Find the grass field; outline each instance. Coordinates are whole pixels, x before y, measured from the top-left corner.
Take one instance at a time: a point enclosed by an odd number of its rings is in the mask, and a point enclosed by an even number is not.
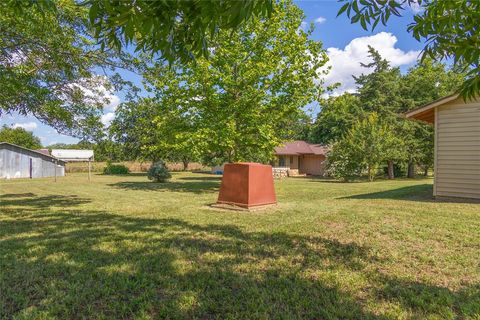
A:
[[[275,182],[279,206],[263,211],[250,212],[220,211],[207,207],[217,198],[220,177],[204,174],[174,173],[172,182],[165,184],[149,183],[144,175],[116,176],[95,175],[89,184],[84,174],[62,178],[56,183],[51,179],[0,181],[0,318],[31,319],[213,319],[480,319],[480,204],[451,201],[432,201],[432,179],[388,181],[369,183],[338,183],[328,180],[293,178]]]

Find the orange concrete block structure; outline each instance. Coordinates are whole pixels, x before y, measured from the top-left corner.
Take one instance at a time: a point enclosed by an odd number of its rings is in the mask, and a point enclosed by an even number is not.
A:
[[[269,205],[276,204],[276,199],[273,180],[272,169],[271,165],[265,165],[257,163],[232,163],[230,164],[225,164],[221,186],[217,204],[225,204],[234,205],[249,209]]]

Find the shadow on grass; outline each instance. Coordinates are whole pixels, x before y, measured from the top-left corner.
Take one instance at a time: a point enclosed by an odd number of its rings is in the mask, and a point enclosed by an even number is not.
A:
[[[390,190],[357,195],[339,198],[340,199],[381,199],[404,200],[410,201],[429,202],[459,203],[480,203],[480,201],[475,199],[457,198],[442,198],[444,197],[436,198],[433,197],[433,185],[429,184],[422,184],[420,185],[408,186]]]
[[[0,208],[4,206],[10,206],[14,205],[24,207],[30,207],[34,209],[39,209],[53,207],[70,207],[79,205],[91,202],[91,200],[87,198],[82,198],[75,195],[54,195],[42,196],[38,197],[32,193],[25,193],[23,194],[8,194],[0,195]]]
[[[110,184],[108,186],[121,189],[133,190],[152,191],[163,191],[180,192],[203,193],[216,192],[219,188],[219,181],[205,181],[203,178],[200,182],[194,181],[172,181],[161,183],[155,183],[150,181],[142,182],[135,182],[131,181],[127,182],[121,182]]]
[[[365,183],[374,184],[380,182],[388,182],[405,181],[409,181],[409,182],[429,179],[429,177],[419,176],[414,177],[416,178],[410,178],[398,177],[393,180],[389,179],[386,177],[376,177],[372,182],[366,177],[357,177],[351,180],[345,181],[336,179],[332,177],[314,176],[308,176],[299,178],[306,178],[311,180],[311,182],[333,183],[340,184],[344,184]]]
[[[378,252],[356,243],[345,243],[320,237],[266,232],[247,232],[237,226],[225,224],[200,225],[177,219],[158,219],[122,216],[102,211],[83,211],[70,208],[57,212],[52,212],[39,205],[35,212],[21,211],[25,198],[11,199],[10,206],[1,212],[5,219],[0,222],[0,318],[109,318],[113,319],[158,318],[204,319],[225,318],[252,319],[258,318],[309,319],[389,319],[372,313],[370,304],[363,297],[367,293],[376,297],[376,302],[389,302],[415,318],[441,317],[447,314],[457,315],[461,318],[474,317],[479,311],[480,287],[474,286],[455,292],[445,288],[380,275],[370,267],[386,262]],[[338,279],[352,275],[369,278],[369,286],[360,298]]]
[[[422,184],[420,185],[408,186],[395,189],[391,189],[384,191],[375,192],[357,195],[355,195],[339,198],[342,199],[387,199],[400,200],[423,201],[431,202],[435,200],[432,195],[433,190],[433,186],[430,184]]]
[[[207,176],[203,177],[180,177],[177,179],[181,180],[198,181],[216,181],[221,182],[222,176]]]

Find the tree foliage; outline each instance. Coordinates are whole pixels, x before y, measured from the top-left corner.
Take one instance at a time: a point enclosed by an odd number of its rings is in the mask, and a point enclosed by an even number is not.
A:
[[[162,63],[157,63],[143,74],[149,89],[154,95],[162,111],[155,118],[156,132],[163,132],[162,123],[172,127],[169,134],[175,134],[173,141],[184,141],[186,147],[182,150],[190,149],[193,145],[199,147],[206,163],[217,163],[239,161],[256,161],[265,162],[271,159],[274,148],[290,130],[289,124],[303,113],[302,107],[317,98],[322,91],[321,84],[317,83],[321,68],[328,59],[319,42],[308,39],[310,31],[306,32],[299,29],[304,17],[302,11],[288,1],[275,5],[275,15],[269,20],[254,18],[234,32],[220,31],[210,49],[211,53],[209,59],[199,59],[194,63],[167,66]]]
[[[100,120],[103,105],[108,104],[107,92],[119,77],[113,77],[109,80],[95,73],[95,68],[107,68],[117,61],[116,55],[99,49],[95,42],[90,36],[86,24],[87,8],[79,7],[75,0],[55,1],[35,1],[0,1],[0,82],[2,86],[0,93],[0,115],[6,113],[17,113],[21,115],[33,115],[42,122],[51,126],[61,133],[88,138],[96,138],[101,127]]]
[[[6,142],[30,149],[34,149],[33,150],[42,148],[41,142],[39,138],[35,136],[32,132],[27,131],[24,129],[19,127],[17,128],[12,128],[4,125],[0,130],[0,142]]]
[[[393,157],[398,156],[399,152],[398,146],[401,145],[401,139],[396,136],[389,124],[381,121],[378,114],[374,112],[362,120],[356,121],[352,127],[341,139],[334,143],[331,150],[328,154],[328,171],[333,177],[349,180],[366,172],[370,181],[373,181],[381,163]]]
[[[109,132],[113,140],[122,145],[125,157],[129,159],[135,159],[153,161],[160,159],[155,150],[151,150],[150,146],[154,146],[161,136],[156,129],[153,120],[158,112],[157,109],[158,104],[151,99],[147,98],[142,98],[136,101],[129,101],[121,104],[117,107],[115,117],[109,128]]]
[[[311,140],[316,143],[326,144],[330,144],[341,138],[352,126],[356,121],[365,117],[365,111],[361,108],[359,97],[348,93],[335,97],[331,97],[327,99],[323,99],[321,102],[322,107],[311,130]]]
[[[253,17],[267,18],[272,14],[274,0],[255,0],[219,1],[214,0],[194,1],[171,0],[167,1],[152,1],[148,0],[126,1],[96,0],[72,1],[75,10],[88,12],[89,27],[101,49],[112,48],[120,51],[133,45],[136,52],[142,51],[153,56],[158,56],[171,62],[175,60],[185,62],[195,58],[208,56],[208,50],[211,42],[221,30],[228,31],[234,30]],[[15,8],[19,14],[23,14],[32,9],[49,14],[56,12],[64,5],[64,1],[48,0],[7,0],[5,5]]]
[[[380,53],[369,45],[369,57],[372,61],[368,63],[360,63],[363,67],[373,71],[373,72],[354,77],[357,87],[359,102],[365,112],[376,112],[383,117],[395,117],[401,108],[403,102],[401,92],[402,86],[400,69],[392,67],[389,61],[381,57]]]
[[[183,62],[189,61],[196,57],[207,57],[213,40],[221,32],[231,32],[253,17],[267,17],[271,14],[273,7],[273,0],[255,0],[219,1],[215,0],[193,1],[172,0],[168,1],[154,1],[148,0],[130,1],[88,0],[83,3],[89,8],[90,21],[95,31],[95,36],[104,47],[115,47],[119,49],[124,45],[134,44],[137,51],[142,51],[153,55],[158,54],[172,62],[177,59]]]
[[[346,135],[361,134],[356,131],[350,131],[353,127],[373,113],[378,115],[385,130],[390,130],[384,139],[383,154],[383,163],[389,163],[389,175],[392,179],[394,166],[404,166],[408,163],[410,178],[414,174],[413,169],[415,164],[422,166],[426,173],[433,164],[433,129],[429,125],[404,119],[401,114],[414,108],[452,93],[461,85],[463,75],[454,69],[449,69],[443,64],[427,59],[411,68],[403,76],[398,69],[390,66],[389,62],[383,59],[374,49],[370,48],[371,63],[361,64],[366,67],[371,68],[373,72],[355,78],[358,88],[358,93],[354,97],[348,93],[338,97],[332,97],[322,102],[322,109],[317,118],[313,131],[314,142],[325,143],[337,142],[337,150],[350,149],[352,137]],[[348,152],[344,155],[338,153],[333,153],[335,163],[334,168],[338,176],[340,171],[345,176],[358,174],[366,170],[361,161],[348,161],[353,156]]]
[[[413,37],[419,41],[425,41],[425,46],[423,50],[423,59],[428,57],[438,60],[453,59],[455,65],[466,72],[464,80],[460,90],[465,98],[472,98],[480,93],[480,31],[478,23],[480,19],[480,1],[462,0],[435,1],[423,0],[393,0],[389,1],[369,0],[340,0],[345,2],[340,9],[338,14],[346,13],[353,23],[359,23],[366,31],[370,26],[373,31],[380,21],[384,26],[392,15],[400,16],[405,6],[418,6],[420,10],[414,17],[414,21],[408,27],[408,31],[412,33]]]

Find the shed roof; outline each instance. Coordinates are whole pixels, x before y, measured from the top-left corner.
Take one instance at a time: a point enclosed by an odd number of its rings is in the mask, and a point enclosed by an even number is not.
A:
[[[68,162],[69,161],[89,161],[93,160],[94,155],[94,151],[92,150],[69,149],[68,149],[52,149],[52,155],[58,158]]]
[[[275,148],[275,153],[278,155],[300,155],[304,154],[315,155],[325,155],[329,149],[325,146],[320,144],[310,144],[304,141],[299,140],[297,141],[285,142],[283,145]]]
[[[432,102],[410,111],[404,114],[406,117],[422,121],[429,123],[435,123],[435,110],[434,112],[435,107],[439,106],[454,100],[460,96],[457,94],[453,94],[448,96],[438,99]]]
[[[46,155],[50,156],[50,153],[48,149],[36,149],[38,150],[34,150],[36,151]]]
[[[0,142],[0,149],[7,149],[7,147],[10,147],[14,149],[18,149],[32,153],[41,157],[45,159],[47,158],[50,160],[56,160],[58,164],[64,165],[65,161],[62,160],[47,154],[43,152],[22,147],[11,143],[5,142]]]

